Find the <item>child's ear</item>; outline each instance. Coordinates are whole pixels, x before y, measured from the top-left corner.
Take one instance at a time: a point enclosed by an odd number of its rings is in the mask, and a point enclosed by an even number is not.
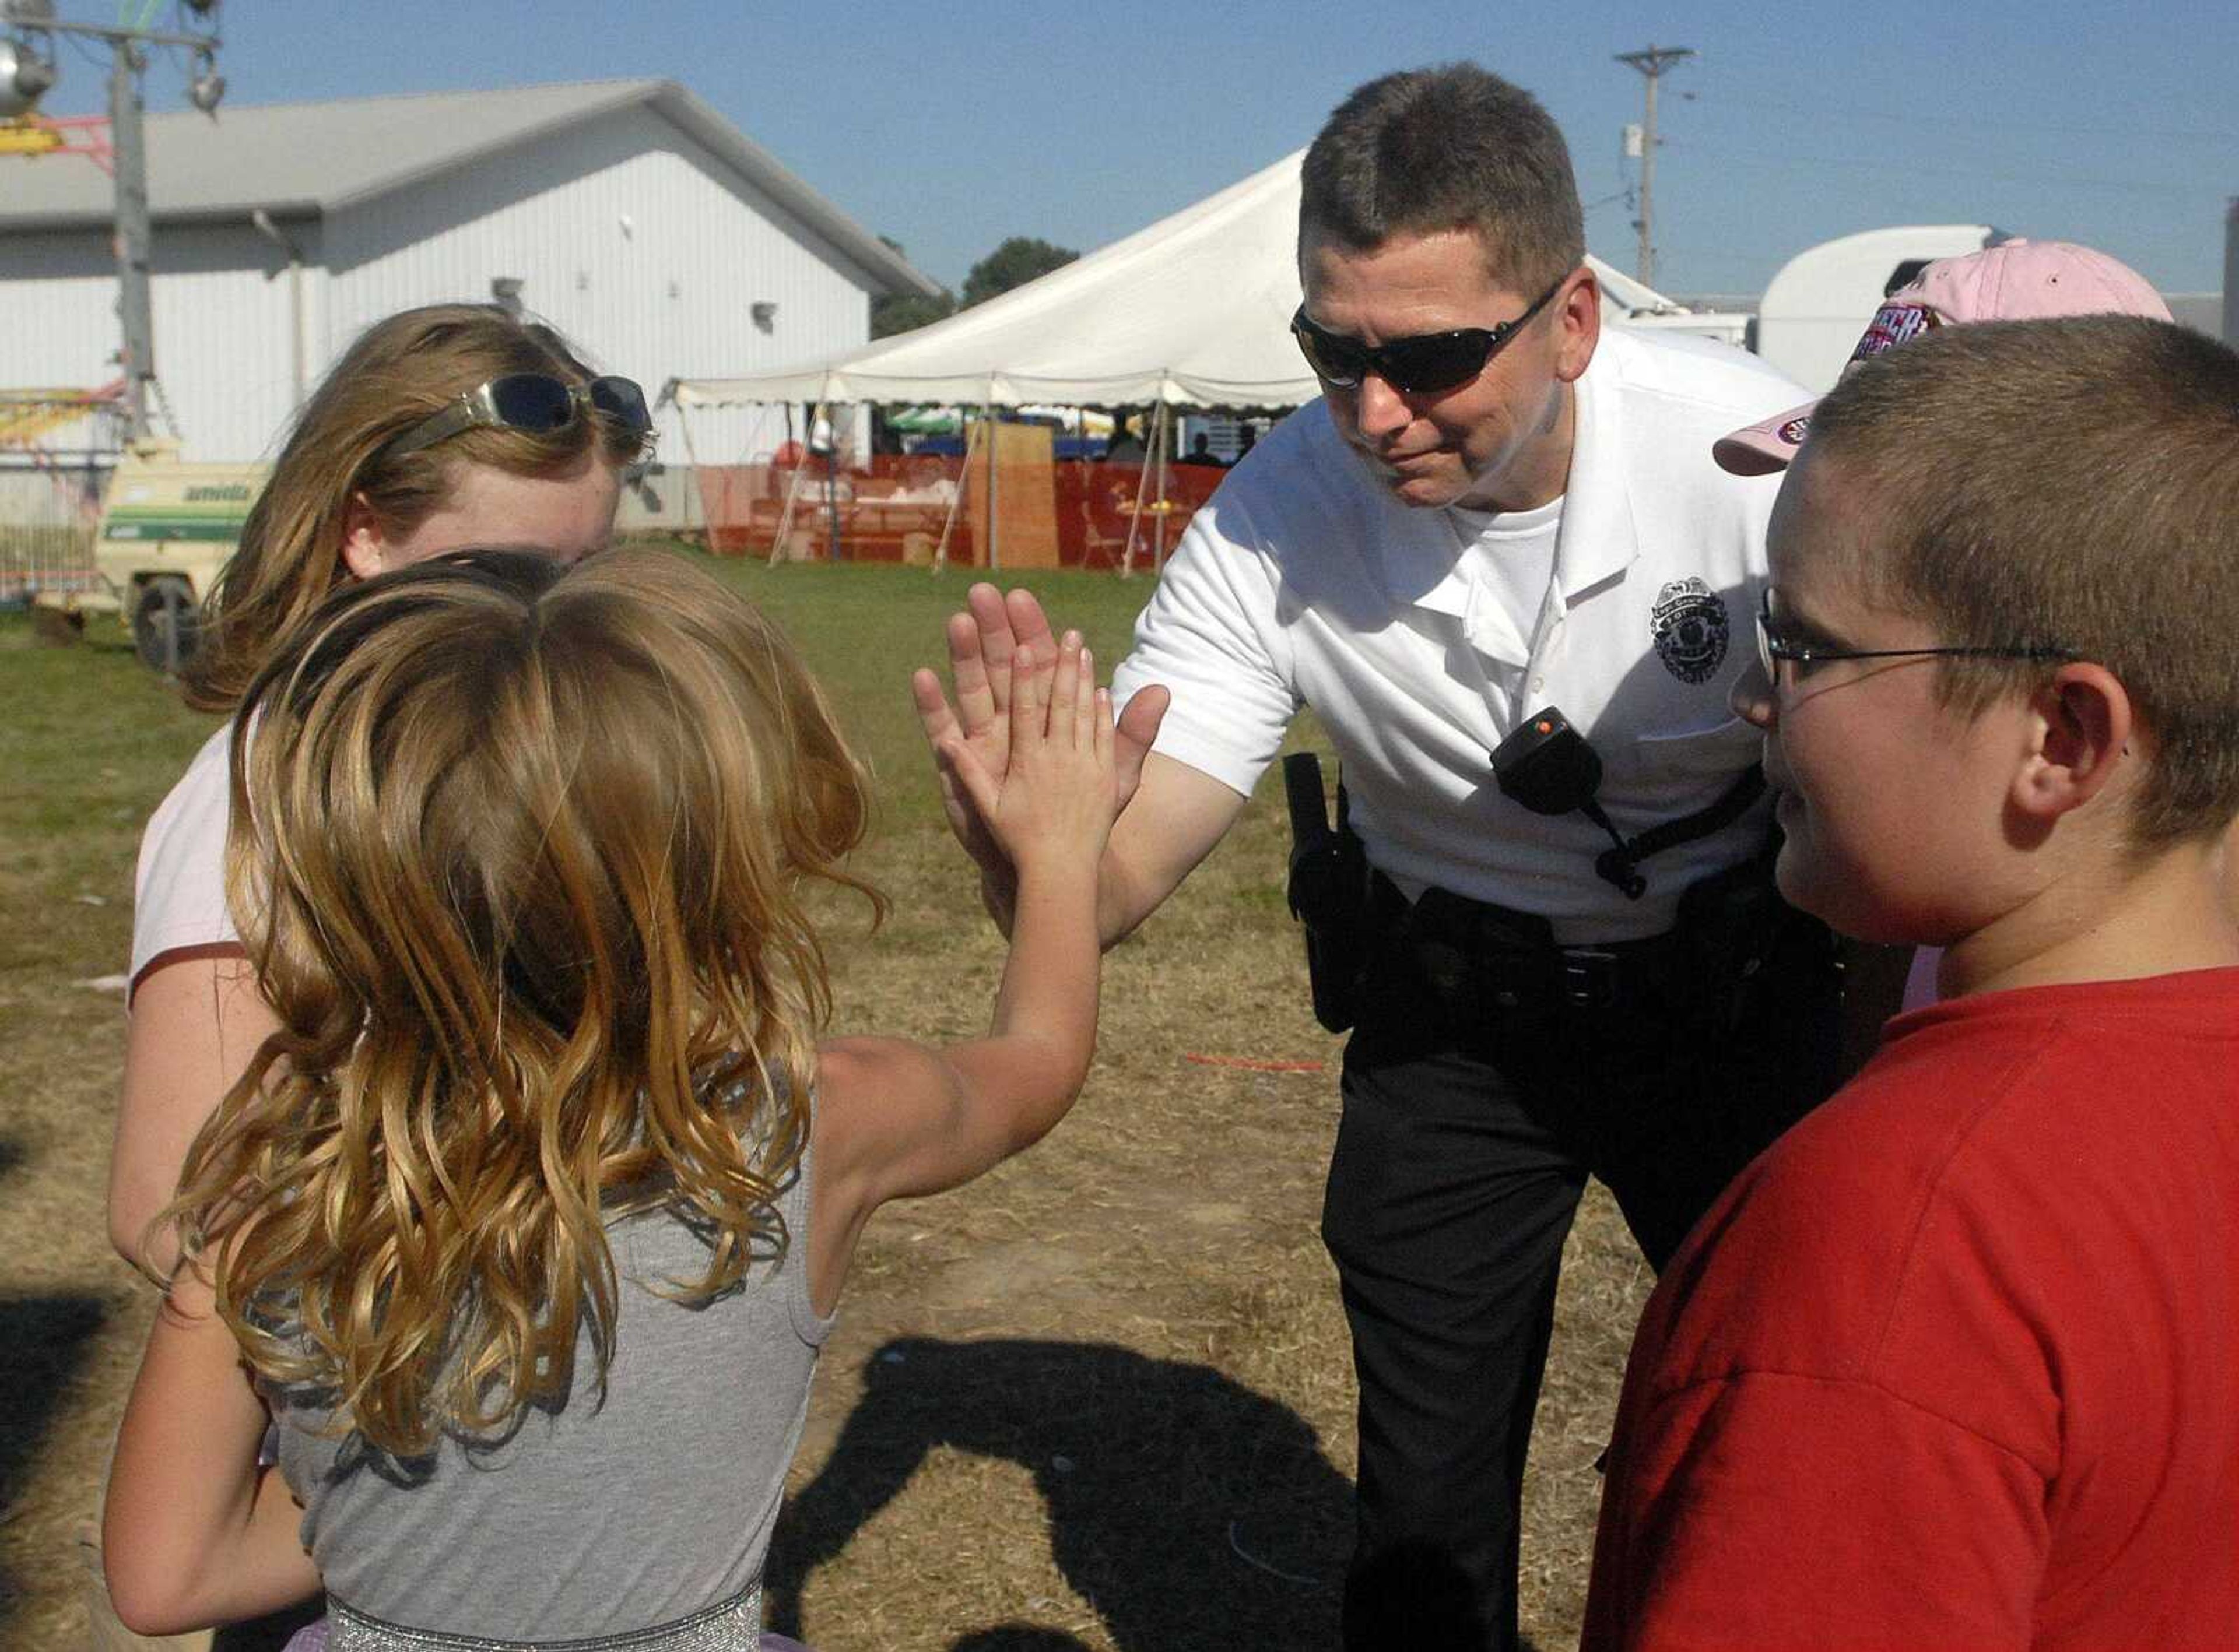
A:
[[[2100,665],[2076,661],[2061,667],[2049,685],[2032,701],[2035,743],[2028,759],[2014,779],[2014,800],[2025,813],[2050,825],[2053,819],[2094,799],[2114,780],[2129,755],[2136,728],[2132,705],[2121,681]]]

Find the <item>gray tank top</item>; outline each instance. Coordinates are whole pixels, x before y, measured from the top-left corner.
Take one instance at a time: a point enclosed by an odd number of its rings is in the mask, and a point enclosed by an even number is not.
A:
[[[809,1168],[807,1158],[778,1201],[791,1242],[780,1261],[755,1264],[740,1289],[699,1306],[655,1295],[666,1281],[692,1281],[705,1273],[706,1249],[674,1217],[653,1212],[608,1225],[619,1285],[615,1345],[603,1406],[598,1404],[588,1341],[579,1348],[576,1393],[556,1412],[535,1412],[501,1446],[468,1448],[447,1441],[428,1457],[402,1466],[368,1452],[356,1436],[320,1437],[330,1415],[315,1397],[290,1390],[272,1395],[282,1471],[306,1509],[301,1533],[330,1595],[359,1611],[403,1627],[495,1640],[559,1641],[615,1635],[674,1622],[735,1596],[759,1582],[791,1460],[801,1438],[815,1359],[834,1321],[814,1313],[806,1285]]]

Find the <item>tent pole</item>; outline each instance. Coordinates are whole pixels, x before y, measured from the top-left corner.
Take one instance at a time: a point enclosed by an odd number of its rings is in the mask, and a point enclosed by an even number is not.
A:
[[[1168,453],[1173,442],[1174,421],[1171,407],[1162,400],[1159,405],[1159,415],[1153,449],[1158,474],[1158,498],[1153,508],[1156,514],[1153,546],[1153,572],[1162,572],[1166,544],[1169,501],[1168,491],[1170,478]]]
[[[953,528],[964,502],[971,473],[973,456],[980,437],[980,426],[970,423],[967,427],[967,445],[956,488],[950,502],[932,570],[936,574],[945,572],[948,561],[948,550]]]
[[[681,401],[674,402],[688,464],[692,471],[692,488],[687,497],[681,531],[688,534],[691,530],[690,521],[692,495],[700,495],[702,516],[708,520],[708,547],[710,554],[716,554],[715,536],[712,517],[707,511],[701,475],[701,468],[692,435],[690,419]]]
[[[807,468],[807,443],[802,443],[800,462],[796,462],[779,521],[768,559],[769,566],[775,567],[781,560],[787,535],[794,518],[801,477]],[[813,434],[815,412],[812,411],[808,430]],[[814,406],[820,411],[823,405],[821,401]]]
[[[993,572],[1000,569],[1000,553],[999,459],[1000,448],[999,432],[994,422],[994,404],[991,399],[986,405],[984,411],[988,430],[987,448],[988,507],[987,567]]]
[[[841,560],[840,520],[836,491],[836,465],[839,448],[838,421],[831,415],[837,409],[828,408],[827,412],[827,444],[823,456],[825,508],[827,515],[827,560],[836,562]]]
[[[1128,537],[1124,549],[1120,572],[1123,578],[1132,577],[1135,548],[1144,512],[1146,488],[1150,479],[1151,468],[1147,453],[1139,470],[1133,507],[1130,515]],[[1157,415],[1153,412],[1152,438],[1156,442]],[[1120,432],[1115,428],[1115,439]]]

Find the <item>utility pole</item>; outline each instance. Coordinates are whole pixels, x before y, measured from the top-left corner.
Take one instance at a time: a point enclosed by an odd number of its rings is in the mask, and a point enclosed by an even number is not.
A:
[[[10,30],[0,60],[16,65],[16,96],[0,96],[0,114],[26,113],[56,78],[52,36],[83,36],[107,43],[112,54],[109,87],[114,183],[114,244],[120,283],[118,307],[127,441],[137,441],[149,436],[148,397],[156,375],[150,290],[152,242],[140,79],[150,45],[183,48],[194,53],[195,71],[188,92],[192,103],[205,113],[213,115],[224,94],[225,82],[216,67],[217,0],[185,0],[186,10],[208,20],[209,33],[180,33],[141,27],[74,23],[56,18],[52,0],[0,0],[0,23]]]
[[[2229,197],[2227,208],[2222,325],[2223,342],[2239,348],[2239,196]]]
[[[1691,48],[1659,48],[1651,44],[1644,50],[1616,55],[1615,60],[1637,69],[1644,77],[1645,93],[1638,216],[1633,221],[1638,235],[1636,275],[1643,285],[1654,285],[1655,264],[1652,197],[1655,157],[1659,141],[1657,124],[1658,82],[1662,75],[1677,63],[1696,55]]]

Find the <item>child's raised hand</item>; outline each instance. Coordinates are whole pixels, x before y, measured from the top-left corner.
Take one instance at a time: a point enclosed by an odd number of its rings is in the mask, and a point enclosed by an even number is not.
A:
[[[1095,687],[1093,656],[1070,634],[1061,644],[1020,644],[1012,663],[1007,765],[1000,780],[992,775],[970,745],[959,736],[945,740],[939,749],[999,844],[1022,872],[1053,858],[1083,856],[1091,866],[1100,858],[1114,812],[1114,731],[1108,692]]]

